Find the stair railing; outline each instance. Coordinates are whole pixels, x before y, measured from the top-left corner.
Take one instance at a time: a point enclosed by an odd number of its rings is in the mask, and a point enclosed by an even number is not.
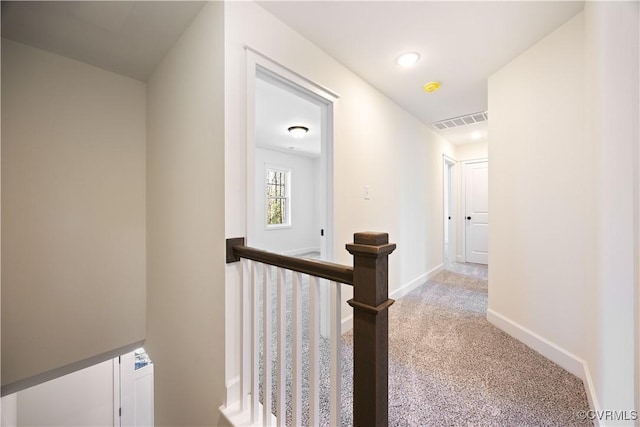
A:
[[[285,256],[245,246],[243,238],[227,239],[227,263],[242,262],[241,317],[241,410],[249,412],[251,425],[285,425],[286,415],[286,341],[286,279],[291,273],[292,283],[292,387],[291,391],[292,425],[302,426],[302,289],[303,277],[308,276],[309,290],[309,400],[308,423],[312,427],[320,424],[320,352],[320,286],[329,280],[330,292],[330,426],[341,426],[341,284],[354,286],[353,298],[347,302],[353,309],[353,426],[388,426],[388,309],[394,301],[388,298],[388,256],[397,246],[388,242],[388,233],[363,232],[354,234],[354,242],[346,245],[346,250],[354,256],[353,267],[313,260]],[[272,373],[272,312],[276,312],[276,370]],[[259,401],[259,346],[262,346],[262,385],[263,393],[262,406]],[[272,298],[268,297],[274,291],[271,276],[274,265],[276,269],[276,307],[272,307]],[[276,389],[276,417],[272,413],[271,387]],[[259,304],[262,304],[262,344],[259,340]],[[260,301],[257,279],[262,268],[262,301]]]

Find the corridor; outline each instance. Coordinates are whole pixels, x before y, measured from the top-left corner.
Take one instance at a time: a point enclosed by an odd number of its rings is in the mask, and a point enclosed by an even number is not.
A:
[[[562,426],[591,425],[591,421],[578,418],[581,412],[589,409],[582,381],[492,325],[486,320],[487,298],[487,267],[483,265],[453,263],[434,278],[396,302],[390,309],[389,342],[389,426],[455,426],[464,425],[501,426],[510,425],[543,426]],[[351,377],[351,354],[345,354],[343,425],[351,425]],[[346,343],[345,352],[351,352],[352,332],[344,336]]]

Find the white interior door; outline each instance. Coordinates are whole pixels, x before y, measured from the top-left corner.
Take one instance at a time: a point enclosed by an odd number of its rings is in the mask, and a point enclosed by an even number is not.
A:
[[[465,254],[466,262],[488,264],[488,224],[489,220],[488,205],[488,161],[465,163]]]
[[[137,350],[120,356],[120,406],[121,410],[120,415],[120,426],[134,427],[149,427],[154,425],[153,414],[154,414],[153,397],[153,365],[143,351]]]

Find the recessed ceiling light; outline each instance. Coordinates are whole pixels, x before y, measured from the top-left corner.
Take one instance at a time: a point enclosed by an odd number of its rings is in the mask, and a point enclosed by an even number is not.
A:
[[[297,139],[299,139],[305,136],[309,130],[307,127],[303,126],[292,126],[288,128],[288,133],[289,131],[290,135]]]
[[[396,63],[401,66],[404,67],[410,67],[416,64],[420,58],[419,54],[415,52],[408,52],[401,55],[396,59]]]
[[[472,140],[477,140],[481,139],[482,135],[483,134],[479,131],[475,131],[477,132],[473,132],[470,136]]]

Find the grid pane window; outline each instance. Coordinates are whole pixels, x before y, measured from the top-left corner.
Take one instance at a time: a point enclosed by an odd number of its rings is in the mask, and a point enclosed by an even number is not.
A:
[[[289,171],[268,168],[266,175],[266,221],[268,226],[286,225],[290,225],[289,210],[290,206],[289,193]]]

